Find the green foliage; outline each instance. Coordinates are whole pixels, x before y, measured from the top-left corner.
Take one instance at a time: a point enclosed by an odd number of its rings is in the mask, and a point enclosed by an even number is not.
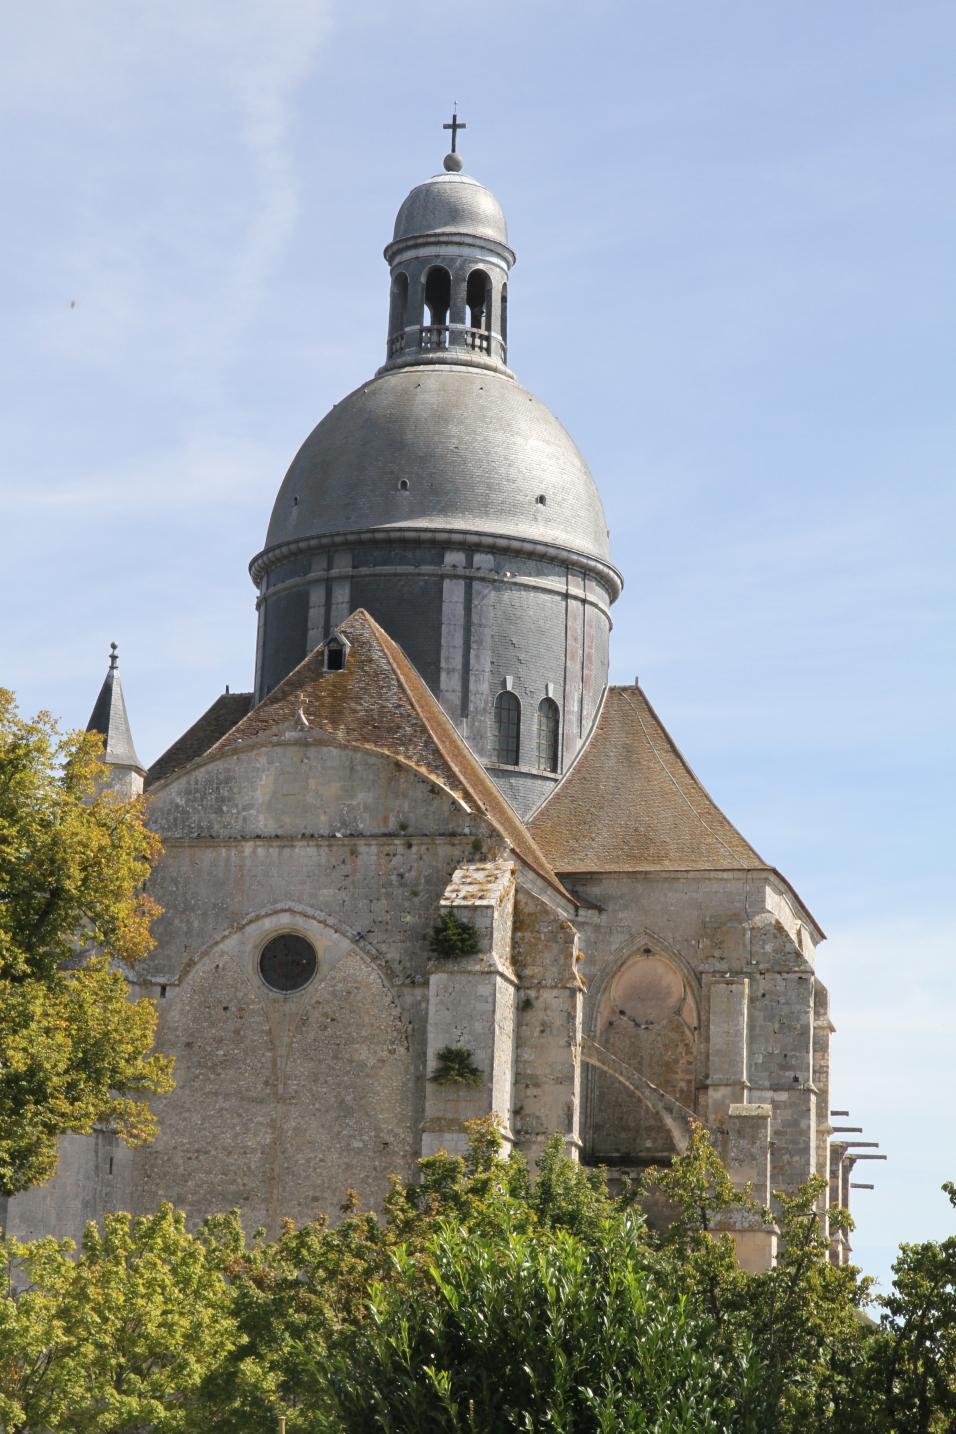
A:
[[[110,1126],[131,1144],[151,1138],[155,1123],[141,1095],[170,1089],[170,1062],[150,1053],[157,1019],[151,1001],[130,1002],[127,983],[115,963],[133,964],[151,949],[150,922],[158,910],[141,889],[159,850],[158,840],[145,826],[143,801],[123,802],[100,790],[102,739],[95,734],[61,733],[46,713],[29,722],[19,716],[11,693],[0,690],[0,1194],[11,1194],[49,1178],[55,1170],[59,1137],[68,1132],[88,1134],[96,1123]]]
[[[866,1335],[859,1316],[870,1286],[854,1267],[835,1267],[829,1260],[829,1241],[818,1215],[826,1186],[822,1177],[814,1177],[791,1196],[777,1192],[774,1212],[760,1208],[749,1190],[736,1191],[702,1127],[695,1127],[688,1153],[645,1179],[645,1190],[664,1195],[673,1213],[673,1221],[657,1240],[679,1283],[710,1312],[715,1331],[715,1349],[728,1360],[742,1342],[759,1351],[763,1369],[753,1408],[762,1434],[800,1434],[811,1429],[822,1434],[851,1434],[855,1412],[863,1391],[860,1381]],[[773,1220],[780,1231],[775,1268],[752,1276],[738,1269],[730,1235],[718,1233],[732,1210],[738,1222],[758,1227]],[[845,1210],[828,1211],[830,1229],[848,1228],[850,1222]]]
[[[436,956],[443,959],[467,956],[476,954],[480,946],[479,934],[473,926],[460,920],[454,911],[450,909],[442,913],[439,920],[432,929],[429,940],[429,949]]]
[[[894,1289],[879,1301],[884,1310],[875,1350],[883,1405],[883,1422],[873,1424],[872,1429],[891,1431],[895,1434],[924,1434],[956,1428],[956,1236],[942,1241],[903,1245],[894,1267]],[[956,1208],[956,1186],[949,1182],[942,1188]]]
[[[184,1217],[165,1205],[155,1215],[135,1220],[124,1214],[106,1216],[101,1230],[90,1225],[78,1258],[71,1242],[38,1241],[26,1246],[4,1241],[3,1252],[16,1278],[0,1306],[0,1427],[9,1434],[67,1431],[72,1434],[180,1434],[195,1427],[197,1391],[210,1365],[223,1357],[236,1338],[236,1322],[230,1310],[230,1292],[202,1242],[186,1232]]]
[[[602,1172],[581,1169],[553,1139],[532,1175],[520,1154],[502,1158],[500,1132],[492,1119],[470,1122],[467,1155],[436,1154],[420,1161],[415,1182],[393,1181],[381,1218],[361,1210],[350,1195],[338,1224],[286,1225],[276,1239],[245,1235],[237,1212],[213,1217],[194,1236],[168,1207],[145,1219],[114,1215],[89,1231],[79,1259],[51,1240],[3,1249],[14,1278],[0,1305],[0,1429],[11,1434],[275,1434],[279,1413],[288,1417],[288,1434],[354,1434],[427,1430],[442,1434],[545,1430],[592,1434],[939,1434],[953,1427],[956,1240],[903,1248],[879,1329],[860,1317],[868,1286],[853,1269],[832,1267],[818,1216],[820,1181],[774,1203],[782,1244],[776,1268],[753,1276],[740,1271],[719,1228],[730,1217],[762,1223],[768,1214],[732,1187],[703,1130],[696,1130],[687,1153],[645,1180],[643,1194],[667,1203],[674,1217],[667,1229],[652,1231],[631,1195],[611,1197]]]
[[[445,1046],[437,1052],[435,1067],[428,1079],[439,1084],[478,1087],[483,1083],[483,1072],[474,1064],[471,1052],[465,1047]]]
[[[494,1231],[473,1232],[447,1220],[435,1231],[425,1263],[410,1251],[395,1252],[393,1277],[372,1287],[368,1317],[336,1339],[314,1364],[315,1395],[307,1428],[316,1431],[414,1431],[434,1429],[492,1434],[498,1430],[653,1431],[657,1434],[723,1430],[748,1396],[758,1370],[744,1360],[729,1370],[709,1354],[710,1327],[706,1317],[664,1287],[646,1268],[635,1216],[625,1216],[582,1237],[563,1229],[519,1229],[504,1222]],[[736,1426],[756,1430],[751,1421]]]

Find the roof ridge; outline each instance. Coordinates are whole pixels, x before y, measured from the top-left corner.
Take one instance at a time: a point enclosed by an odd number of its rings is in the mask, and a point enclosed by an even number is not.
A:
[[[453,756],[454,748],[451,753],[445,751],[433,727],[431,719],[399,666],[394,661],[393,653],[399,653],[417,678],[446,726],[448,733],[472,760],[491,786],[496,799],[500,800],[509,815],[521,828],[536,861],[529,864],[564,896],[573,900],[559,879],[525,823],[485,770],[479,758],[445,712],[403,651],[367,611],[359,608],[351,616],[363,616],[388,657],[394,672],[413,707],[442,756],[466,791],[484,814],[498,826],[498,822],[478,793],[474,791],[467,774],[461,771]]]
[[[226,692],[218,694],[193,723],[152,762],[146,774],[146,787],[150,788],[167,780],[208,755],[221,739],[250,713],[254,692]],[[218,724],[227,714],[233,718],[223,731]],[[233,716],[243,704],[244,708],[240,715]]]

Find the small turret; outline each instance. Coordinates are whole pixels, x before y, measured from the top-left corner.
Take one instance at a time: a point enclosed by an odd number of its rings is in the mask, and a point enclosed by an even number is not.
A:
[[[105,747],[102,759],[107,769],[106,785],[126,800],[142,794],[146,768],[141,764],[134,747],[118,667],[117,644],[112,641],[108,670],[87,727],[87,731],[96,731],[104,737]]]

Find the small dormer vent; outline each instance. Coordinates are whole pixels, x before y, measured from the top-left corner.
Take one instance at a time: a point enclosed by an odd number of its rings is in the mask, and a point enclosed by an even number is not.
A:
[[[349,644],[337,634],[333,634],[326,642],[324,653],[324,669],[329,672],[335,672],[343,670],[347,659]]]

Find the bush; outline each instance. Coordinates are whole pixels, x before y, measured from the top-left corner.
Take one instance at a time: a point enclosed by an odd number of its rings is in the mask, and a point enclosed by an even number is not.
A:
[[[467,1048],[447,1046],[437,1052],[435,1068],[428,1079],[439,1084],[478,1087],[483,1083],[483,1073],[473,1062],[471,1053]]]
[[[469,924],[461,921],[453,910],[447,910],[432,929],[429,940],[429,949],[436,956],[442,959],[467,956],[477,954],[480,946],[480,940],[477,930]]]

